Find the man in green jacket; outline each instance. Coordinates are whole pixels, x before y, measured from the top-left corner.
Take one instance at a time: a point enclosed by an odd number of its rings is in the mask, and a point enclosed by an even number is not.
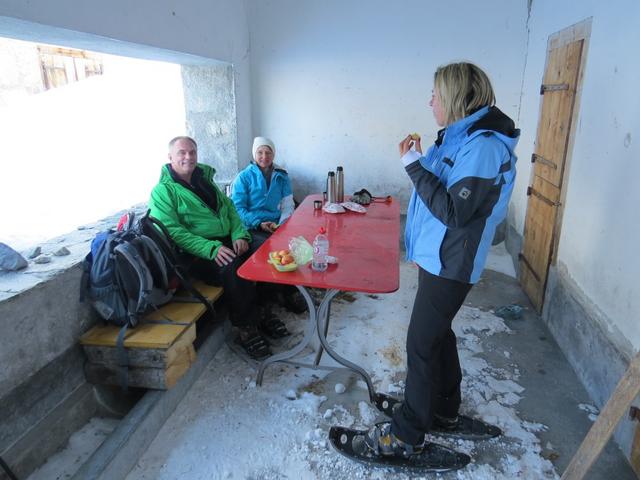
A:
[[[162,167],[159,183],[154,187],[149,204],[151,215],[164,224],[176,244],[185,254],[191,273],[211,283],[223,286],[230,307],[231,321],[238,331],[237,341],[253,358],[263,358],[271,354],[268,342],[259,332],[260,314],[257,305],[256,284],[238,277],[236,271],[254,250],[251,245],[251,236],[243,225],[231,200],[222,193],[213,181],[215,168],[197,162],[197,144],[191,137],[179,136],[169,142],[169,162]],[[277,322],[286,333],[286,327],[278,319],[270,318],[270,331],[278,330],[272,323]]]

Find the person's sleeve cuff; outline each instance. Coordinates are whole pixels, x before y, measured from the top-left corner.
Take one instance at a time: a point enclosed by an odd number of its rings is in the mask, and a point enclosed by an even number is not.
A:
[[[416,161],[421,157],[420,153],[414,150],[410,150],[405,153],[401,159],[405,167],[412,163]]]

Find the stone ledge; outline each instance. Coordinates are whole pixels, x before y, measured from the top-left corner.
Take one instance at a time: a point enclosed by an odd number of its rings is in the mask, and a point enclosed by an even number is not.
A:
[[[146,211],[146,204],[138,204],[129,209],[118,212],[113,215],[93,223],[81,226],[77,230],[37,244],[42,248],[42,256],[51,256],[51,263],[38,264],[32,259],[28,259],[29,250],[19,251],[28,260],[30,265],[25,269],[16,272],[0,271],[0,302],[19,294],[39,284],[48,280],[80,263],[89,251],[91,242],[97,233],[111,228],[115,228],[120,217],[127,211],[133,210],[138,215],[143,215]],[[52,253],[65,246],[71,254],[63,256],[54,256]]]

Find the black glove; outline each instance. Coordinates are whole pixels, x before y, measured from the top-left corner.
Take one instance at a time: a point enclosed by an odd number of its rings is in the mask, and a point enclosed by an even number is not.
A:
[[[368,205],[371,203],[372,197],[371,193],[367,190],[363,188],[363,189],[360,190],[354,193],[351,197],[351,201],[352,201],[361,205]]]

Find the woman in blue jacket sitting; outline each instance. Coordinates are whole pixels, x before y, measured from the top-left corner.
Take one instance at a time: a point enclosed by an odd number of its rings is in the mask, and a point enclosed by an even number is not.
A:
[[[404,168],[414,187],[408,207],[405,236],[407,259],[418,266],[418,286],[407,335],[407,375],[404,399],[390,422],[379,424],[369,432],[367,443],[376,454],[408,458],[416,454],[435,455],[438,449],[425,443],[425,432],[474,439],[488,438],[500,434],[500,430],[460,414],[462,376],[452,322],[471,288],[480,278],[497,225],[505,218],[516,175],[514,150],[519,138],[519,131],[512,120],[496,107],[494,92],[488,77],[481,69],[471,63],[463,62],[441,66],[435,71],[431,105],[436,122],[441,128],[434,143],[423,156],[419,135],[409,135],[400,142],[399,149]],[[447,458],[456,463],[456,452],[449,452]]]
[[[274,159],[276,151],[273,141],[265,137],[254,137],[252,152],[254,160],[238,174],[233,183],[231,197],[243,223],[250,232],[254,242],[260,245],[285,221],[292,215],[295,208],[290,179],[286,170],[274,164]],[[293,312],[300,313],[306,310],[306,303],[295,287],[288,288],[281,287],[282,302],[285,307]]]
[[[246,228],[250,230],[252,235],[263,241],[282,223],[293,213],[294,205],[291,183],[287,171],[274,164],[275,150],[274,142],[265,137],[255,137],[252,150],[254,161],[239,173],[232,185],[232,199],[241,218]]]

